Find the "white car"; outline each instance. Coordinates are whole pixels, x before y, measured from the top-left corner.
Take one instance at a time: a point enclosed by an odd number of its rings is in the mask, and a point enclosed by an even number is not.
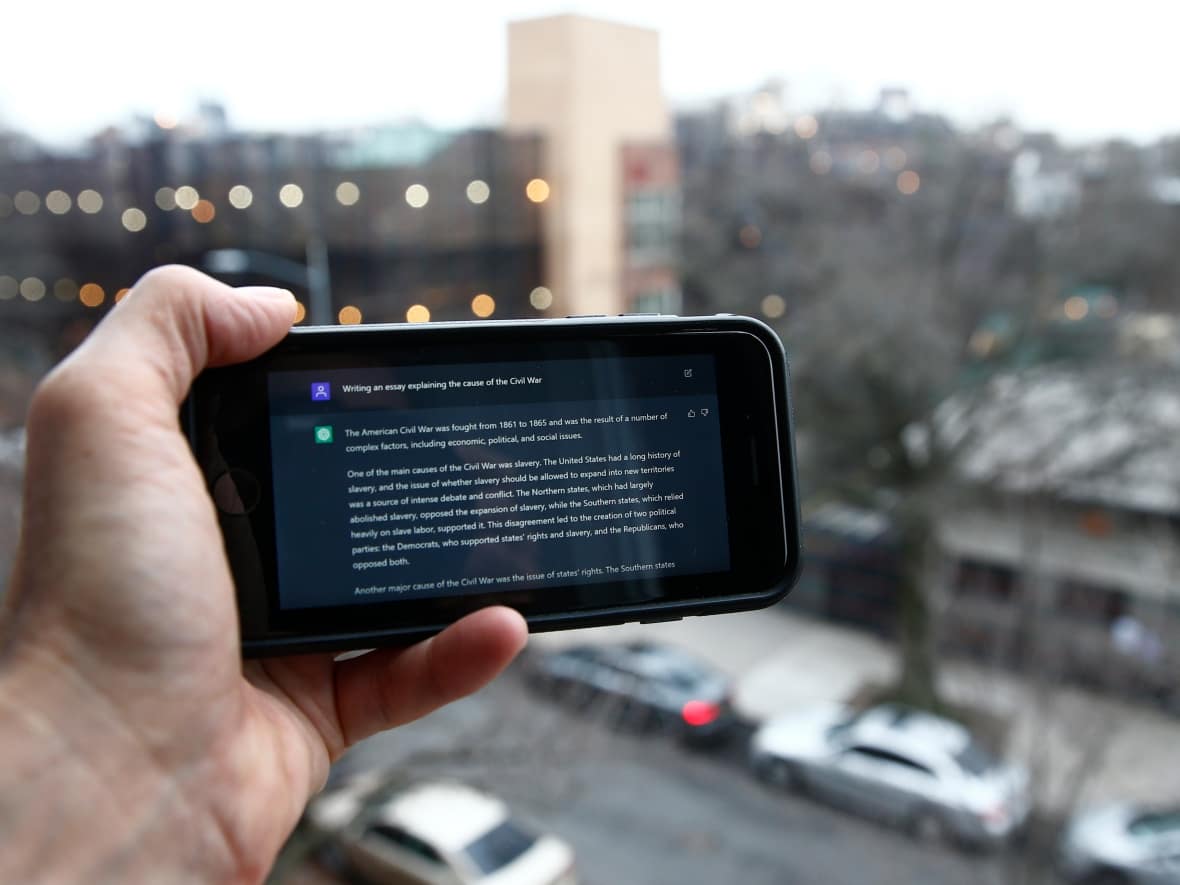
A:
[[[1101,806],[1082,812],[1071,819],[1061,843],[1061,867],[1067,881],[1097,885],[1180,885],[1180,809],[1149,809],[1125,803]]]
[[[408,885],[573,885],[577,882],[572,847],[553,835],[536,835],[513,819],[504,801],[455,782],[428,782],[391,790],[381,785],[379,778],[370,776],[322,794],[309,805],[305,818],[313,829],[330,838],[331,855],[351,873],[371,882]]]
[[[826,705],[773,719],[759,728],[751,739],[750,760],[755,772],[770,782],[804,791],[863,814],[906,827],[918,837],[931,841],[946,838],[981,846],[1005,842],[1025,825],[1030,809],[1027,773],[1018,767],[1002,764],[977,745],[963,726],[944,718],[898,706],[882,705],[858,714],[841,705]]]

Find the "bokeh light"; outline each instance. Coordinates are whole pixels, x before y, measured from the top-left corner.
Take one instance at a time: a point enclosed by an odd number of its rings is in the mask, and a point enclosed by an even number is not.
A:
[[[535,288],[530,292],[529,299],[530,304],[537,310],[546,310],[552,306],[554,298],[551,290],[544,286],[540,286]]]
[[[781,318],[785,313],[786,309],[785,299],[781,295],[772,293],[765,296],[761,302],[761,310],[764,316],[773,319]]]
[[[490,198],[490,187],[484,180],[476,179],[468,183],[466,190],[467,199],[472,203],[477,205],[485,203]]]
[[[127,286],[116,291],[113,299],[116,304],[121,302],[126,297],[130,294],[131,289]]]
[[[17,211],[24,215],[33,215],[40,209],[41,201],[39,197],[33,192],[26,190],[21,190],[13,198],[14,205]]]
[[[762,240],[762,234],[758,226],[753,224],[746,224],[739,230],[739,240],[744,248],[753,249],[758,247]]]
[[[529,200],[535,203],[543,203],[550,197],[550,186],[544,179],[538,178],[534,178],[527,183],[526,188],[526,195]]]
[[[1089,314],[1089,302],[1082,296],[1075,295],[1067,299],[1064,304],[1063,309],[1066,317],[1071,320],[1076,321],[1084,319]]]
[[[406,321],[410,323],[425,323],[430,321],[431,315],[429,310],[425,305],[419,304],[415,304],[406,310]]]
[[[63,215],[70,211],[72,205],[72,201],[69,195],[65,192],[61,190],[54,190],[46,195],[45,202],[46,209],[56,215]]]
[[[360,195],[360,189],[353,181],[343,181],[337,187],[335,193],[336,198],[339,203],[344,206],[353,206],[359,201]]]
[[[818,132],[818,122],[814,116],[807,114],[797,118],[794,123],[794,129],[797,136],[804,140],[808,140],[814,137]]]
[[[831,155],[825,149],[812,154],[809,161],[809,165],[813,173],[817,175],[825,175],[829,173],[833,166],[833,161]]]
[[[134,207],[126,209],[122,214],[121,219],[123,227],[130,232],[140,232],[146,227],[146,214],[141,210]]]
[[[191,211],[199,201],[200,197],[198,191],[193,187],[188,185],[184,185],[176,189],[174,196],[176,205],[181,209],[187,211]]]
[[[96,214],[102,210],[104,203],[102,196],[96,191],[92,189],[84,189],[79,193],[76,201],[79,209],[83,212],[89,214]]]
[[[41,300],[44,296],[46,292],[46,287],[43,281],[35,277],[29,277],[21,281],[20,286],[20,293],[22,297],[31,302],[35,302]]]
[[[154,199],[158,208],[164,211],[173,211],[177,206],[175,189],[166,186],[160,188],[156,191]]]
[[[78,297],[81,303],[87,307],[94,308],[99,306],[105,301],[105,291],[101,286],[95,283],[86,283],[80,288]]]
[[[422,208],[429,202],[429,191],[423,184],[411,184],[406,190],[405,195],[406,202],[413,208]]]
[[[919,190],[921,182],[918,174],[910,169],[899,174],[897,180],[897,189],[904,195],[911,195],[915,193]]]
[[[363,318],[361,311],[356,307],[352,305],[346,305],[338,312],[338,323],[345,325],[360,324]]]
[[[73,279],[67,278],[62,278],[57,280],[54,286],[54,297],[60,301],[67,302],[72,301],[78,297],[78,285]]]
[[[471,304],[471,310],[478,318],[487,318],[492,316],[495,310],[495,301],[489,294],[481,293],[473,297]]]
[[[294,322],[296,324],[303,322],[307,314],[306,306],[301,301],[296,301],[296,312]]]
[[[302,189],[299,185],[292,183],[287,183],[280,188],[279,195],[279,199],[283,206],[290,208],[295,208],[301,205],[304,198],[304,194]]]
[[[158,110],[154,115],[154,121],[159,128],[166,130],[170,130],[176,128],[179,123],[179,118],[177,114],[169,110]]]
[[[249,207],[253,201],[253,194],[250,188],[244,185],[239,184],[231,187],[228,193],[228,199],[231,205],[236,209],[243,210]]]
[[[879,170],[881,163],[880,157],[876,150],[868,149],[861,152],[857,161],[858,169],[865,174],[871,174],[875,173]]]
[[[207,224],[214,220],[216,213],[215,205],[210,201],[206,199],[202,199],[191,209],[191,214],[194,220],[202,224]]]

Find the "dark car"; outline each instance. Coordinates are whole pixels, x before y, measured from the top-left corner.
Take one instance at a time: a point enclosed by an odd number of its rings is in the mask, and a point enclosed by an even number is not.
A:
[[[580,710],[594,710],[614,725],[648,731],[661,730],[687,742],[709,742],[724,739],[736,723],[729,699],[730,679],[714,668],[680,649],[644,642],[615,645],[579,645],[539,655],[532,663],[529,676],[532,686],[543,693]]]

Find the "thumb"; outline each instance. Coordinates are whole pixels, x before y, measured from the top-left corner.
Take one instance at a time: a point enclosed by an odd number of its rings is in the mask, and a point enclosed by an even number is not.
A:
[[[126,298],[112,310],[70,359],[84,363],[91,377],[119,378],[174,412],[187,393],[195,376],[206,367],[238,362],[257,356],[278,342],[289,329],[295,317],[296,304],[290,291],[265,287],[235,289],[189,267],[169,266],[152,270],[138,281]]]

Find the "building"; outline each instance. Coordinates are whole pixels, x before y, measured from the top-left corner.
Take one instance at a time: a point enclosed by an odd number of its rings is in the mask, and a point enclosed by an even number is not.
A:
[[[510,28],[506,127],[443,131],[413,120],[358,129],[297,135],[235,131],[225,108],[204,103],[189,120],[138,118],[125,127],[104,130],[77,152],[51,152],[20,136],[0,136],[0,321],[59,339],[58,351],[75,341],[146,269],[168,261],[203,267],[235,283],[277,282],[293,288],[311,322],[389,322],[679,309],[677,243],[679,228],[678,166],[659,80],[657,35],[652,31],[571,16],[513,23]]]
[[[655,31],[570,15],[515,22],[510,25],[506,130],[510,133],[537,133],[544,139],[543,166],[549,191],[542,222],[546,249],[545,276],[555,298],[554,311],[568,314],[611,314],[634,310],[679,310],[675,246],[679,228],[679,179],[669,113],[660,87],[658,37]]]

